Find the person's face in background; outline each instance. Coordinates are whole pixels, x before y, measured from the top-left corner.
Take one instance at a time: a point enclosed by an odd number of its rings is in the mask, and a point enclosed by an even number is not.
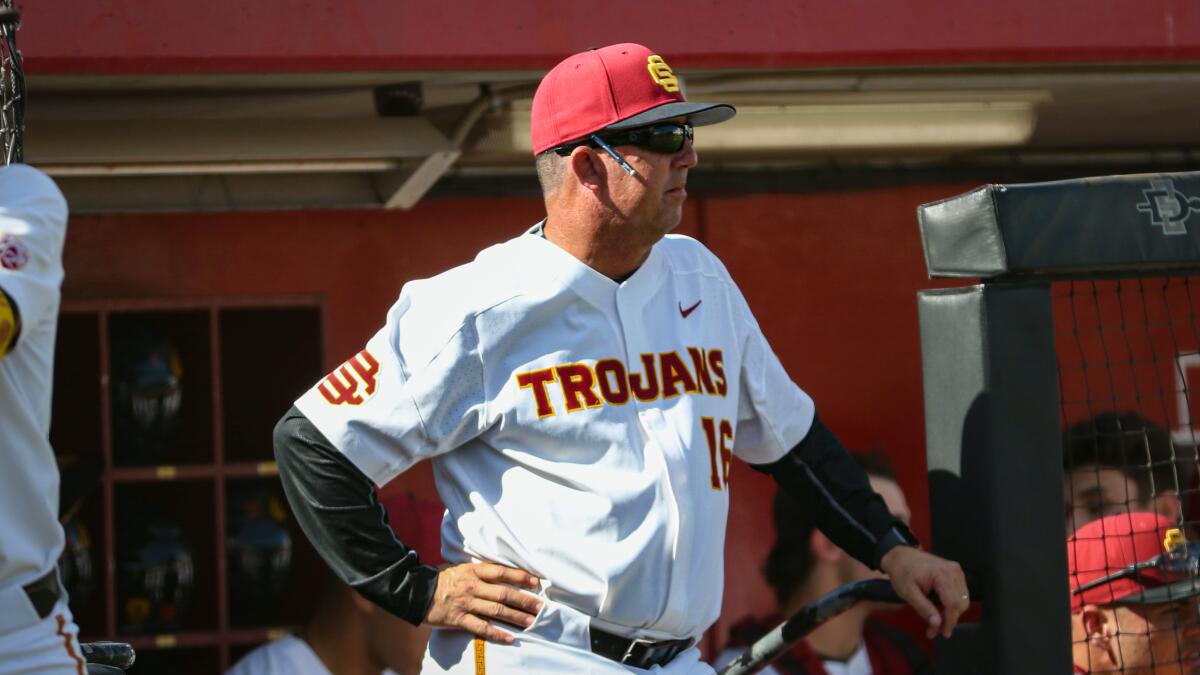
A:
[[[1099,607],[1095,605],[1086,605],[1081,613],[1073,616],[1076,663],[1092,672],[1119,672],[1128,675],[1171,675],[1200,673],[1200,621],[1195,597],[1180,602],[1135,606]]]
[[[1143,503],[1137,483],[1129,479],[1118,469],[1089,465],[1073,468],[1064,475],[1064,497],[1068,535],[1089,523],[1107,516],[1134,511],[1150,511],[1149,505]]]
[[[1091,464],[1073,468],[1064,474],[1064,503],[1068,536],[1084,525],[1107,516],[1130,512],[1150,512],[1162,515],[1174,522],[1180,521],[1182,505],[1176,490],[1165,488],[1152,498],[1148,495],[1143,495],[1137,482],[1129,478],[1119,469]]]

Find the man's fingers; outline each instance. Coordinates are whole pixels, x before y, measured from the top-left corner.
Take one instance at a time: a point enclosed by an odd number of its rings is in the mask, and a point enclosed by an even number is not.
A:
[[[942,624],[942,618],[937,609],[916,584],[905,584],[900,587],[896,587],[896,591],[927,623],[926,635],[930,640],[937,635],[938,630]]]
[[[483,584],[475,593],[476,597],[497,602],[511,608],[534,614],[541,610],[543,601],[537,596],[506,586],[491,584]]]
[[[472,604],[471,609],[472,613],[482,617],[489,617],[522,628],[532,625],[535,618],[534,614],[518,610],[498,602],[480,599],[476,599]]]
[[[535,595],[513,588],[509,583],[539,588],[540,584],[536,577],[524,571],[490,563],[460,565],[444,569],[439,575],[433,602],[426,619],[431,625],[463,629],[483,638],[504,644],[512,644],[513,636],[495,625],[501,622],[522,629],[532,625],[544,601]]]
[[[942,633],[943,637],[949,638],[960,616],[965,612],[969,605],[969,600],[966,590],[965,580],[960,570],[952,569],[936,576],[934,582],[935,588],[944,610],[944,621],[942,627]]]
[[[535,589],[540,588],[540,581],[531,574],[522,570],[493,563],[481,563],[476,565],[476,572],[480,579],[491,582],[501,582],[513,584]]]
[[[476,616],[469,614],[463,616],[461,627],[484,639],[503,644],[512,644],[514,640],[512,636],[500,630],[486,621]]]

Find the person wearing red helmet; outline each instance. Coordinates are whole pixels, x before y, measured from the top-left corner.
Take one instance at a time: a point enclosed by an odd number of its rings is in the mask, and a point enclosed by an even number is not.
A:
[[[1126,675],[1200,673],[1200,616],[1197,611],[1197,598],[1200,594],[1200,577],[1196,576],[1200,555],[1200,545],[1185,542],[1182,532],[1167,518],[1147,511],[1111,515],[1079,528],[1067,541],[1070,581],[1073,654],[1076,673],[1122,672]]]

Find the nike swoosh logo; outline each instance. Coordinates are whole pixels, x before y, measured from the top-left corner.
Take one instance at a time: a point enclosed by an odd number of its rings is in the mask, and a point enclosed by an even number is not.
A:
[[[680,301],[678,305],[681,316],[686,319],[692,312],[698,308],[702,301],[703,300],[698,300],[695,304],[685,309]]]

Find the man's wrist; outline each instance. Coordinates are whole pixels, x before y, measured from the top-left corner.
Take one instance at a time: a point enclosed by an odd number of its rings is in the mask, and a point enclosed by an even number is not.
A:
[[[885,571],[884,564],[886,558],[899,547],[910,547],[919,550],[919,542],[903,523],[898,523],[891,528],[878,541],[874,552],[875,568]]]

